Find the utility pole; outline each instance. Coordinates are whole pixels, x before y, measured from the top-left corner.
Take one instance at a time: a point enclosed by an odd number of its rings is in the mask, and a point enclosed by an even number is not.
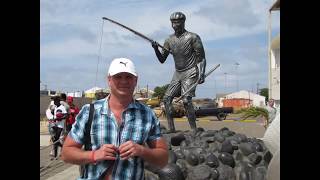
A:
[[[147,91],[146,94],[147,92],[146,97],[149,98],[148,95],[148,83],[147,86],[147,88],[146,89]]]
[[[257,94],[259,94],[259,83],[257,83]]]
[[[239,91],[239,83],[238,74],[237,69],[238,71],[238,66],[241,65],[237,62],[235,63],[236,67],[236,82],[237,80],[236,85],[237,89],[235,90]]]
[[[216,94],[217,94],[216,81],[214,77],[214,89]]]
[[[225,77],[225,94],[227,91],[226,92],[227,89],[227,73],[226,72],[224,73]]]

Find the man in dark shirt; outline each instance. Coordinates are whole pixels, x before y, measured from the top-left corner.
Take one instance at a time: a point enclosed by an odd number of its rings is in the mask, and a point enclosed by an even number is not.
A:
[[[158,43],[154,41],[152,44],[158,59],[161,63],[165,62],[170,52],[172,54],[174,59],[175,65],[175,72],[168,88],[163,99],[164,101],[166,115],[168,122],[169,129],[174,133],[175,129],[173,118],[172,101],[174,97],[178,97],[189,89],[193,85],[199,80],[199,84],[204,83],[206,62],[204,49],[200,38],[196,33],[188,32],[185,28],[185,20],[186,18],[184,14],[180,12],[174,12],[170,17],[171,23],[175,33],[169,36],[165,41],[163,45],[165,49],[163,49],[161,53],[158,48]],[[192,99],[195,95],[195,89],[186,94],[183,98],[184,107],[187,113],[188,121],[191,127],[194,131],[196,128],[196,120],[195,111],[192,103]],[[199,68],[197,66],[199,63]]]

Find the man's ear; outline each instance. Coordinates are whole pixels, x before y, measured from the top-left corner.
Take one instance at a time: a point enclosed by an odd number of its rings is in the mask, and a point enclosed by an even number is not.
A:
[[[136,79],[135,82],[135,87],[137,84],[138,80],[138,76],[134,79]]]

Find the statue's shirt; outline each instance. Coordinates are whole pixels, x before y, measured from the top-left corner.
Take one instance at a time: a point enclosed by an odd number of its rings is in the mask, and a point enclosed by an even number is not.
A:
[[[178,37],[174,34],[170,35],[168,39],[165,40],[164,47],[170,50],[172,53],[174,59],[175,65],[176,70],[180,72],[185,71],[195,66],[196,66],[197,63],[202,61],[205,57],[204,49],[200,38],[197,34],[191,32],[185,31],[183,34]],[[164,49],[162,53],[167,55],[170,53],[169,52],[165,50]]]

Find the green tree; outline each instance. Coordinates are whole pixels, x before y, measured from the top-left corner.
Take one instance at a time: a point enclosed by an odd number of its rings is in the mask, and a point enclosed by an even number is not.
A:
[[[261,90],[260,88],[260,93],[258,93],[262,96],[265,96],[265,100],[268,101],[269,97],[268,92],[269,91],[268,88],[262,88]]]
[[[154,92],[153,97],[159,97],[160,100],[162,100],[165,93],[169,85],[170,84],[166,84],[166,85],[158,87],[157,85],[154,89]]]

